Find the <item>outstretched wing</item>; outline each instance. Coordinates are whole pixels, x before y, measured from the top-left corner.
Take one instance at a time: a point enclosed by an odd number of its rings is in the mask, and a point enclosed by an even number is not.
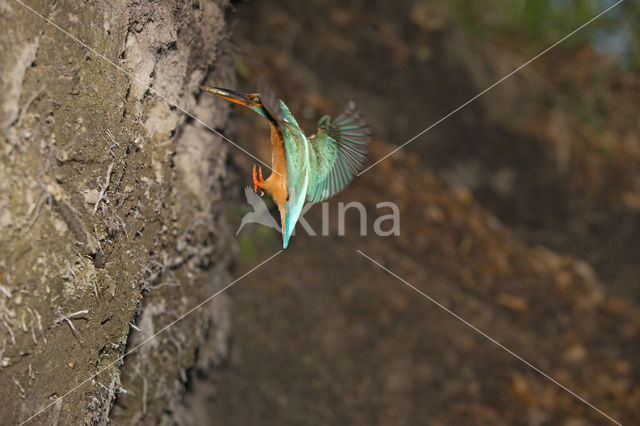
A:
[[[372,131],[362,115],[357,108],[354,102],[350,102],[344,112],[331,122],[330,116],[324,116],[319,120],[317,133],[310,141],[316,153],[318,179],[308,192],[307,199],[311,202],[321,202],[333,196],[344,189],[361,169],[365,159]]]

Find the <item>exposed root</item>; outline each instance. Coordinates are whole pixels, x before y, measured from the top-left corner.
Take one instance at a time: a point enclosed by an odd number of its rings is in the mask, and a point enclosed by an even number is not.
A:
[[[12,377],[12,380],[16,386],[19,390],[23,398],[25,397],[25,391],[24,389],[18,380],[14,377]]]
[[[83,315],[87,315],[89,311],[85,309],[86,310],[81,310],[68,315],[64,315],[58,312],[59,318],[54,322],[54,326],[64,321],[69,326],[74,336],[79,342],[84,344],[85,342],[80,334],[73,324],[71,320],[74,319],[84,319]]]
[[[94,261],[94,265],[99,268],[103,268],[105,264],[105,259],[100,245],[97,240],[86,228],[80,214],[67,202],[67,198],[62,187],[52,180],[47,180],[45,184],[47,191],[53,198],[56,209],[78,241],[83,245],[84,253],[92,257]]]
[[[109,186],[114,163],[111,163],[108,167],[107,171],[104,185],[101,186],[100,191],[98,198],[94,207],[93,215],[95,215],[100,204],[103,199],[104,201],[104,196]]]
[[[29,214],[31,217],[28,222],[26,226],[26,230],[29,230],[35,222],[39,216],[42,207],[45,202],[50,200],[50,195],[47,191],[43,191],[43,193],[34,209]]]
[[[16,342],[15,337],[13,330],[11,326],[14,322],[13,319],[15,316],[14,312],[6,308],[6,305],[4,299],[0,301],[0,321],[8,332],[12,345],[15,345]]]
[[[60,398],[56,397],[56,400],[54,404],[53,411],[53,420],[52,422],[53,426],[57,426],[59,422],[60,417],[62,410],[62,402],[63,402],[62,398]]]
[[[1,285],[0,286],[0,293],[4,294],[6,297],[10,299],[12,297],[11,294],[10,290],[5,287]]]
[[[38,98],[45,88],[45,86],[42,86],[34,92],[25,103],[25,104],[21,110],[17,122],[16,127],[20,126],[25,116],[28,109],[34,101]]]

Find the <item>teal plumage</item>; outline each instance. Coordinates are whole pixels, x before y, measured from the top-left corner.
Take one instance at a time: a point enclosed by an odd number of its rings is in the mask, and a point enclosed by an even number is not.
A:
[[[257,180],[254,167],[254,189],[263,188],[271,193],[279,208],[283,227],[283,248],[287,248],[289,240],[306,201],[313,203],[324,201],[342,191],[360,171],[366,157],[371,136],[371,129],[357,109],[354,103],[350,102],[344,112],[332,121],[328,115],[323,117],[318,121],[317,131],[314,135],[307,137],[284,102],[276,97],[273,91],[265,84],[261,84],[260,93],[244,94],[224,89],[203,87],[203,89],[233,102],[247,106],[268,120],[272,125],[273,174],[266,180]],[[279,193],[274,174],[285,175],[285,169],[277,170],[281,155],[286,164],[286,197]],[[279,142],[283,147],[284,154],[280,154]]]
[[[287,248],[290,237],[292,233],[304,206],[310,179],[313,173],[311,158],[312,152],[309,140],[305,136],[297,122],[283,101],[279,101],[284,117],[282,122],[278,127],[282,137],[286,158],[288,200],[285,206],[283,233],[283,248]]]
[[[360,170],[365,160],[371,133],[371,129],[359,112],[354,103],[350,102],[344,112],[332,122],[330,117],[326,115],[319,120],[317,133],[310,138],[312,149],[312,181],[308,190],[307,197],[310,202],[321,202],[333,196],[344,189],[357,174]]]

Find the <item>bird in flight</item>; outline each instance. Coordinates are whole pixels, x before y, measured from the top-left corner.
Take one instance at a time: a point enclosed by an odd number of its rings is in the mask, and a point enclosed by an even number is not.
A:
[[[261,197],[266,190],[278,207],[280,213],[283,241],[283,248],[287,248],[292,233],[306,201],[313,203],[320,202],[330,198],[344,189],[360,171],[365,160],[372,132],[370,127],[353,102],[350,102],[342,113],[334,119],[326,115],[319,120],[316,133],[307,137],[286,105],[263,79],[259,93],[243,93],[227,89],[202,86],[201,90],[211,93],[226,100],[245,106],[257,113],[269,122],[272,159],[272,174],[265,180],[262,175],[262,168],[253,167],[253,175],[254,193],[261,189]]]

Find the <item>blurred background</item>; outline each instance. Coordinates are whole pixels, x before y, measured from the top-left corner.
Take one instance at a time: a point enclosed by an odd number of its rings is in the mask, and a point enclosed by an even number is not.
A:
[[[364,174],[329,204],[331,235],[314,237],[299,232],[285,253],[233,287],[234,324],[232,356],[213,379],[219,392],[204,403],[192,399],[193,408],[213,424],[413,425],[418,424],[606,424],[610,421],[355,252],[363,251],[615,419],[626,424],[640,424],[640,82],[640,4],[626,1]],[[368,165],[411,138],[614,3],[608,0],[372,1],[324,1],[285,2],[254,0],[236,3],[227,18],[231,31],[226,50],[235,66],[239,91],[257,91],[259,77],[266,74],[308,134],[314,133],[317,120],[324,114],[337,115],[348,101],[355,100],[375,130]],[[355,210],[347,216],[346,237],[337,236],[337,202],[359,201],[367,206],[369,232],[376,217],[376,203],[393,200],[401,209],[400,237],[357,236],[360,222]],[[279,233],[258,225],[247,225],[238,236],[237,276],[270,255],[282,245]],[[239,143],[266,160],[270,158],[267,123],[252,112],[234,107],[231,133]],[[249,209],[241,189],[251,183],[252,159],[232,150],[239,179],[231,188],[237,222]],[[320,233],[321,207],[307,213],[308,222]]]

